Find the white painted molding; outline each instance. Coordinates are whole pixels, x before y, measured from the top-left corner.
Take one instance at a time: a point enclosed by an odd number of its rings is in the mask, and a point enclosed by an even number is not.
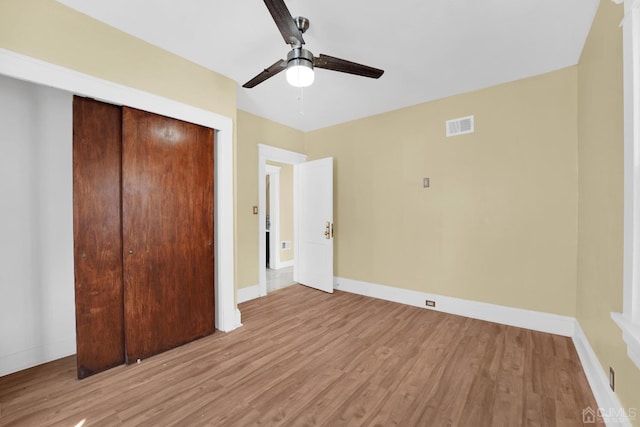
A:
[[[270,177],[269,203],[270,207],[270,240],[269,244],[270,254],[269,264],[270,268],[274,268],[278,266],[280,262],[280,250],[279,246],[280,238],[280,174],[281,168],[279,167],[267,164],[265,167],[265,174]],[[262,225],[265,229],[266,233],[266,221]]]
[[[307,157],[305,154],[303,154],[275,147],[263,144],[258,144],[259,155],[264,157],[268,160],[277,162],[281,163],[292,164],[296,164],[301,163],[306,161]]]
[[[241,314],[240,310],[236,308],[236,323],[238,326],[238,327],[242,326],[241,318]]]
[[[237,293],[237,300],[238,304],[255,299],[260,297],[260,285],[254,285],[252,286],[242,288],[238,288]]]
[[[611,313],[612,318],[621,329],[623,334],[623,339],[627,345],[627,354],[637,367],[640,369],[640,326],[631,322],[621,313]]]
[[[258,229],[258,234],[259,254],[258,265],[260,296],[267,296],[266,265],[266,232],[265,228],[266,214],[265,210],[266,202],[266,184],[264,178],[266,171],[266,161],[272,161],[289,164],[298,164],[306,161],[307,156],[303,154],[282,149],[262,144],[258,144],[258,220],[259,224]]]
[[[640,153],[640,119],[638,115],[640,108],[640,0],[624,0],[625,16],[622,23],[623,51],[624,117],[624,163],[623,252],[623,313],[610,313],[613,319],[622,330],[623,339],[627,345],[627,354],[637,367],[640,368],[640,211],[640,164],[637,160]]]
[[[67,91],[81,96],[85,96],[105,101],[112,104],[128,106],[209,127],[216,130],[215,156],[216,160],[216,177],[215,181],[216,201],[215,217],[216,231],[216,273],[215,318],[216,328],[222,331],[230,331],[238,327],[236,319],[236,308],[234,300],[234,211],[233,188],[234,179],[233,136],[233,123],[231,118],[156,95],[102,79],[0,48],[0,74],[18,79]]]
[[[268,164],[267,164],[265,168],[267,174],[278,174],[280,173],[281,167]]]
[[[609,387],[608,378],[603,369],[585,334],[577,320],[575,320],[574,330],[575,332],[572,339],[581,363],[597,404],[599,408],[591,408],[599,413],[608,426],[616,425],[627,426],[631,426],[629,419],[625,415],[629,413],[630,408],[623,408],[617,396]]]
[[[337,276],[333,281],[335,289],[423,308],[513,326],[549,333],[570,337],[574,335],[575,319],[571,317],[474,301],[387,286],[343,278]],[[425,299],[436,301],[436,309],[425,306]]]
[[[638,125],[637,113],[640,108],[640,82],[637,77],[639,73],[637,68],[640,64],[636,64],[640,55],[640,43],[635,39],[640,31],[640,20],[637,9],[633,10],[630,2],[625,2],[625,18],[626,22],[623,28],[623,74],[624,96],[624,208],[623,223],[624,229],[623,238],[623,314],[634,323],[640,324],[640,259],[638,255],[640,251],[640,165],[636,160],[640,152],[640,136],[637,129]]]

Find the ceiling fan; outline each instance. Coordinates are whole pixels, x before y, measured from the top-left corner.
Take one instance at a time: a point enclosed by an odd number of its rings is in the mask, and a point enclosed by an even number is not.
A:
[[[290,45],[292,49],[288,54],[286,60],[279,60],[243,85],[244,88],[252,88],[286,69],[288,82],[297,87],[306,87],[313,83],[314,77],[313,67],[320,68],[378,79],[383,74],[383,70],[322,54],[316,58],[309,50],[302,48],[305,43],[302,35],[309,27],[309,20],[304,17],[292,17],[283,0],[264,0],[267,7],[286,43]]]

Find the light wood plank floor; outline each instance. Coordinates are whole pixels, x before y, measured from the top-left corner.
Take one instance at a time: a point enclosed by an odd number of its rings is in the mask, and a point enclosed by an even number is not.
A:
[[[228,334],[217,332],[211,336],[129,366],[121,366],[81,381],[75,380],[75,359],[71,357],[0,378],[0,425],[66,426],[95,425],[268,426],[272,425],[379,426],[582,426],[582,408],[597,407],[570,339],[397,304],[341,292],[329,295],[297,284],[241,305],[244,327]]]

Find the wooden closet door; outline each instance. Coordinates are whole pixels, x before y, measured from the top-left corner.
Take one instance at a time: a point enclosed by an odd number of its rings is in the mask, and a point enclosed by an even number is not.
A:
[[[125,332],[126,360],[131,363],[214,332],[213,163],[213,130],[123,106],[123,176],[122,197]]]
[[[124,333],[122,269],[121,212],[121,159],[122,115],[120,107],[85,98],[74,97],[73,106],[73,191],[74,221],[74,256],[77,353],[77,378],[82,378],[124,363]]]

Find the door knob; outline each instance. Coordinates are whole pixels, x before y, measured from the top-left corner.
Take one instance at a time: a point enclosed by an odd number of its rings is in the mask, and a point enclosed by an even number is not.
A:
[[[129,250],[128,251],[129,254],[133,254],[134,251],[131,249]]]

